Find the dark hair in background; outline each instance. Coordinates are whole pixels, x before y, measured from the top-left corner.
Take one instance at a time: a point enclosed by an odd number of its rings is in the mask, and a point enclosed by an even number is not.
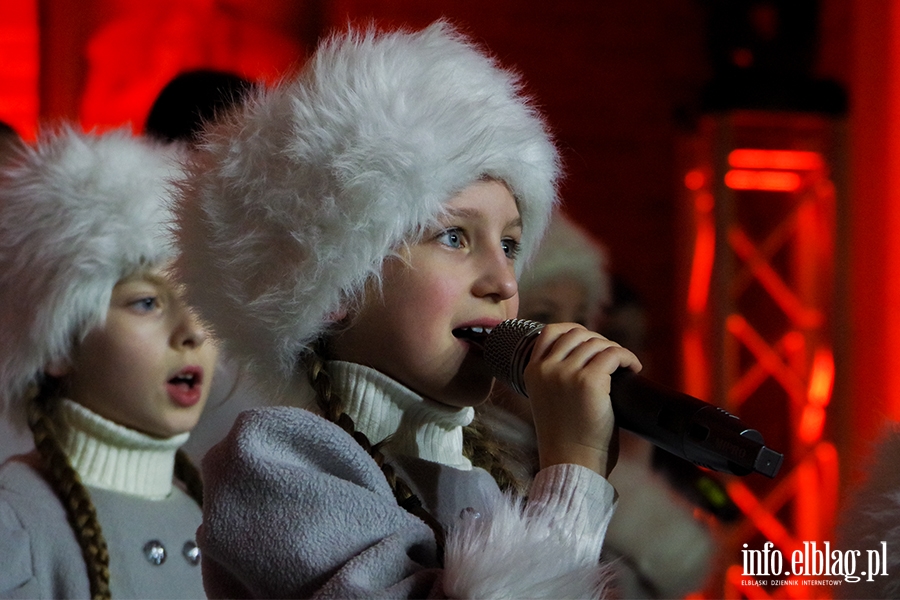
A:
[[[19,137],[18,131],[8,123],[4,121],[0,120],[0,136],[6,136]]]
[[[240,104],[244,97],[256,87],[255,83],[236,74],[223,71],[201,69],[184,72],[175,77],[163,88],[152,106],[145,123],[145,134],[165,142],[180,141],[196,143],[200,132],[205,124],[216,119],[219,115]]]
[[[25,146],[25,142],[17,130],[12,125],[7,122],[0,120],[0,165],[8,157],[14,156],[20,148]]]

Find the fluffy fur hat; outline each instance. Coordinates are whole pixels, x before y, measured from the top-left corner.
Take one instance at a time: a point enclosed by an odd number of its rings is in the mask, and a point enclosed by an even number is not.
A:
[[[68,359],[73,342],[104,321],[114,285],[143,266],[159,264],[173,256],[174,246],[170,235],[172,179],[178,175],[174,152],[133,137],[129,131],[117,131],[102,135],[82,134],[69,127],[45,134],[6,163],[0,174],[0,339],[3,345],[0,355],[0,391],[10,402],[20,398],[29,384],[36,382],[48,362]]]
[[[482,176],[503,180],[515,195],[524,224],[523,256],[535,249],[555,201],[559,159],[541,118],[521,93],[520,82],[443,21],[418,32],[352,32],[330,38],[315,53],[296,77],[249,97],[239,112],[209,128],[190,169],[179,208],[177,238],[182,252],[175,269],[187,285],[188,300],[215,331],[227,351],[247,364],[260,377],[281,386],[289,379],[300,354],[327,329],[329,318],[360,293],[368,279],[380,277],[382,263],[404,240],[413,239],[435,220],[447,200]]]
[[[612,290],[608,268],[608,258],[606,249],[588,233],[560,211],[554,211],[550,224],[533,260],[522,274],[519,284],[520,295],[526,295],[531,289],[559,277],[571,277],[580,282],[586,289],[586,302],[591,311],[589,319],[594,320],[603,308],[612,303]]]

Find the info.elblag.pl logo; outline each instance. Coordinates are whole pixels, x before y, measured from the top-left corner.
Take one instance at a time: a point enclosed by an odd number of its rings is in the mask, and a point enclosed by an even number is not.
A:
[[[843,582],[853,583],[863,580],[873,582],[876,577],[887,576],[887,542],[881,541],[878,548],[862,550],[855,549],[847,550],[832,549],[830,542],[818,543],[814,541],[804,541],[801,549],[794,549],[788,561],[781,551],[769,541],[764,544],[762,549],[749,549],[747,543],[743,544],[742,556],[743,576],[761,578],[769,577],[838,578],[842,579],[820,581],[818,585],[839,585]],[[764,580],[758,584],[785,585],[788,581]],[[803,581],[808,585],[814,582]]]

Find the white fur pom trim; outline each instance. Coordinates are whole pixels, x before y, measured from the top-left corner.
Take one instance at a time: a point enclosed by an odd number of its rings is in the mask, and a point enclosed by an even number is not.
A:
[[[593,529],[582,527],[581,509],[552,502],[525,507],[522,500],[505,495],[487,503],[489,514],[464,516],[458,525],[449,531],[445,551],[444,592],[452,598],[600,598],[612,582],[613,570],[599,562],[599,552],[605,530],[605,518],[596,514],[589,521],[598,522]]]

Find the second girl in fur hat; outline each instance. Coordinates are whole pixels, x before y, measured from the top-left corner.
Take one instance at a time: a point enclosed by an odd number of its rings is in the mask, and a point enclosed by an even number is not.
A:
[[[634,354],[572,322],[548,326],[540,335],[526,374],[535,409],[542,469],[530,487],[527,504],[503,493],[486,469],[493,464],[478,438],[464,435],[473,419],[473,407],[487,399],[493,380],[481,356],[485,331],[517,314],[517,265],[534,251],[556,199],[557,154],[537,113],[522,96],[517,80],[449,26],[439,22],[421,32],[349,33],[325,42],[296,78],[249,99],[240,113],[208,129],[187,179],[179,211],[180,273],[189,298],[231,351],[277,394],[311,381],[318,403],[309,409],[269,408],[243,412],[228,437],[206,455],[204,521],[198,533],[207,593],[214,597],[586,597],[599,595],[606,578],[597,561],[616,493],[605,477],[613,464],[609,375],[620,366],[640,368]]]
[[[199,418],[209,391],[217,350],[164,271],[173,254],[170,231],[172,179],[180,173],[173,152],[144,142],[123,131],[94,136],[63,129],[45,134],[6,166],[0,193],[0,337],[5,347],[0,359],[0,393],[10,411],[27,411],[37,451],[9,459],[0,469],[0,597],[55,598],[199,598],[203,592],[194,533],[201,519],[199,475],[178,451]],[[173,482],[173,472],[185,484]]]

